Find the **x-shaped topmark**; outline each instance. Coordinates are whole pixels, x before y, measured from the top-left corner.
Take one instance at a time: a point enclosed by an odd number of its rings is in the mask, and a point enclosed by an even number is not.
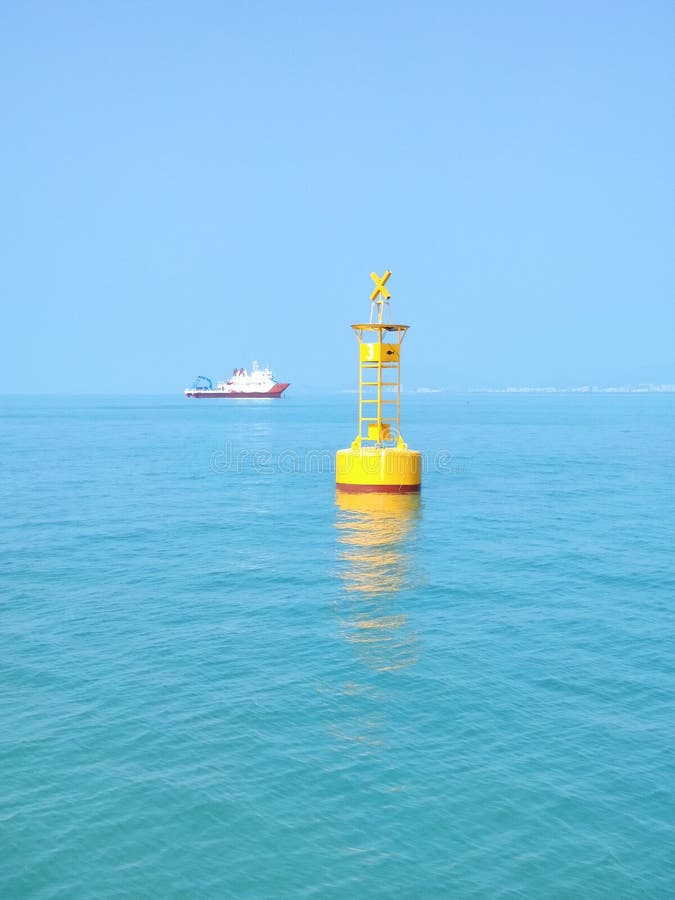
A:
[[[376,286],[370,296],[370,300],[381,303],[386,300],[389,300],[391,295],[385,286],[392,273],[387,269],[381,278],[373,271],[370,276],[374,281]]]

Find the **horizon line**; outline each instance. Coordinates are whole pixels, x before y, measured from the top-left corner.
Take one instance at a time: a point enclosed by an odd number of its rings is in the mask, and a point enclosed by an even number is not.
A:
[[[494,394],[535,393],[539,394],[578,393],[641,393],[675,393],[675,383],[639,383],[616,385],[582,385],[569,387],[545,386],[468,387],[464,388],[442,388],[425,386],[413,388],[402,388],[401,393],[408,395],[465,394]],[[57,397],[61,396],[86,397],[179,397],[186,399],[182,391],[151,391],[147,392],[131,391],[79,391],[63,390],[38,392],[28,391],[8,391],[0,392],[0,397]],[[350,387],[319,387],[308,385],[297,385],[292,393],[309,394],[325,393],[340,394],[358,394],[358,388]]]

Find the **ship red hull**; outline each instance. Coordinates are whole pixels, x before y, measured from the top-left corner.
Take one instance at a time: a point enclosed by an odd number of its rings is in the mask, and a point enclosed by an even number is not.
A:
[[[230,392],[199,390],[189,390],[184,393],[188,397],[207,399],[249,399],[280,398],[285,390],[289,387],[289,383],[279,383],[271,390],[267,392]]]

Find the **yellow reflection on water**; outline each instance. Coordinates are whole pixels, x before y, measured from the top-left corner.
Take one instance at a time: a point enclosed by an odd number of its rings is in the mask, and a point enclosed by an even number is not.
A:
[[[401,590],[411,585],[411,546],[414,541],[416,524],[420,510],[420,497],[412,494],[353,494],[336,492],[337,515],[336,522],[341,576],[347,595],[339,607],[345,638],[368,666],[378,671],[401,669],[414,664],[417,658],[417,636],[408,621],[408,614],[397,608],[396,599]]]

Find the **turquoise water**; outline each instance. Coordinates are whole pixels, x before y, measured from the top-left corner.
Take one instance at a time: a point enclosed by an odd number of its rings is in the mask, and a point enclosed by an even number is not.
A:
[[[675,395],[405,396],[404,435],[427,456],[422,500],[337,504],[326,456],[353,439],[355,396],[305,397],[291,391],[284,401],[211,403],[161,398],[5,398],[2,402],[2,510],[0,895],[4,897],[345,897],[666,898],[675,895],[675,596],[673,575]]]

